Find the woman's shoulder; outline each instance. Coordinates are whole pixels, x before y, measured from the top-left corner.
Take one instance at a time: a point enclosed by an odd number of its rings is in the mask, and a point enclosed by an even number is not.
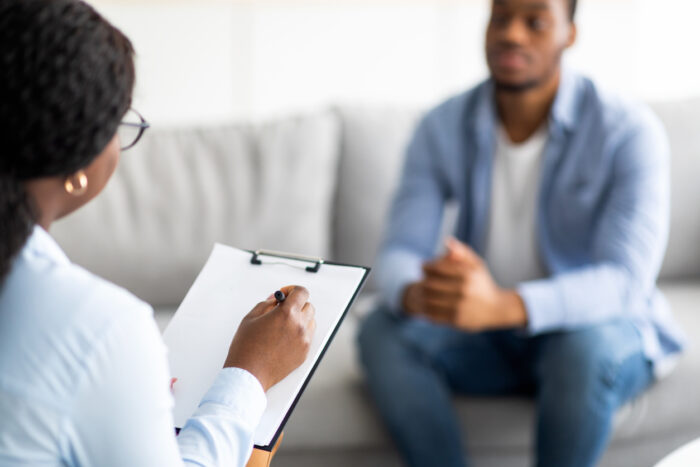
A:
[[[103,279],[72,263],[55,251],[35,247],[37,242],[30,242],[17,259],[0,295],[0,375],[20,390],[31,389],[26,393],[57,401],[70,397],[79,382],[92,372],[90,362],[93,356],[101,352],[105,342],[118,336],[122,340],[126,340],[126,330],[154,327],[152,307],[124,289]],[[159,336],[151,334],[156,342]]]
[[[74,314],[80,315],[85,311],[91,316],[113,314],[117,317],[139,310],[139,313],[152,313],[150,306],[125,289],[110,282],[71,262],[50,235],[42,229],[37,227],[18,257],[8,278],[3,294],[18,294],[24,297],[32,297],[32,309],[38,312],[59,315],[64,320]]]
[[[76,422],[78,412],[90,410],[91,404],[115,403],[110,388],[113,378],[131,380],[128,369],[145,367],[140,360],[153,360],[154,364],[147,367],[149,372],[166,375],[160,379],[167,380],[165,349],[153,319],[151,307],[127,291],[70,262],[55,244],[42,245],[35,238],[25,246],[17,258],[0,294],[0,416],[33,452],[39,452],[43,445],[49,451],[62,444],[66,435],[65,424]],[[0,427],[0,434],[6,437],[12,436]]]
[[[152,315],[151,307],[124,288],[112,283],[69,261],[55,243],[42,246],[40,241],[32,238],[15,263],[12,271],[5,284],[3,295],[8,299],[18,298],[12,308],[22,308],[24,313],[36,314],[35,318],[52,321],[54,319],[66,323],[77,321],[84,323],[92,323],[98,327],[103,322],[133,318],[133,314],[143,314]]]
[[[149,305],[125,289],[104,279],[73,263],[54,264],[36,279],[36,283],[42,284],[36,306],[31,307],[52,323],[53,329],[63,329],[66,334],[77,338],[82,344],[84,352],[89,352],[94,345],[104,339],[105,335],[117,328],[131,327],[139,323],[143,324],[153,320],[153,310]],[[59,319],[64,325],[57,324]]]

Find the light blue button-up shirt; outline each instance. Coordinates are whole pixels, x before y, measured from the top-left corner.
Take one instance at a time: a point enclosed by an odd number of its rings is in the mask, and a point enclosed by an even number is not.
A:
[[[668,304],[655,286],[667,243],[670,211],[669,192],[669,147],[663,126],[650,110],[603,93],[591,81],[565,70],[548,120],[549,133],[540,178],[537,219],[537,239],[541,256],[549,274],[545,279],[522,283],[517,288],[527,308],[529,331],[534,334],[586,326],[623,316],[633,321],[641,333],[645,351],[659,375],[665,373],[682,347],[683,336],[672,318]],[[388,229],[376,270],[383,299],[393,309],[398,309],[405,286],[421,278],[421,264],[435,255],[445,203],[455,200],[461,208],[455,235],[484,257],[488,233],[493,158],[497,125],[493,83],[488,81],[445,102],[428,113],[419,124],[408,148],[402,178],[392,208]]]
[[[265,408],[266,400],[262,387],[256,378],[242,369],[223,369],[197,410],[176,439],[171,411],[173,405],[165,347],[153,319],[152,309],[129,293],[72,264],[47,232],[36,226],[33,234],[15,261],[0,294],[0,465],[142,467],[187,465],[210,466],[244,466],[250,454],[254,431]]]

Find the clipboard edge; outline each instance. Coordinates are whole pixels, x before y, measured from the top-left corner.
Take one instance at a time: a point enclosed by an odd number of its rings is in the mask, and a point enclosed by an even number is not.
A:
[[[254,448],[268,452],[272,451],[289,419],[320,363],[323,358],[357,298],[360,294],[366,284],[372,269],[371,267],[332,261],[323,260],[323,264],[328,265],[360,269],[364,270],[362,278],[354,293],[350,299],[337,324],[331,333],[326,343],[296,395],[278,428],[269,445],[263,445],[253,444]],[[207,263],[218,247],[230,248],[249,253],[254,255],[255,250],[240,249],[223,244],[219,242],[215,242],[207,260]],[[175,430],[179,431],[182,427],[175,426]],[[193,286],[199,276],[199,273],[193,283]],[[187,297],[187,294],[183,300],[183,303]]]
[[[316,370],[348,314],[352,306],[364,287],[371,271],[371,267],[334,262],[327,261],[323,264],[363,269],[364,273],[362,278],[347,306],[329,337],[326,343],[307,376],[279,426],[269,445],[260,445],[254,444],[254,448],[269,452],[271,452],[282,432],[284,428],[310,381],[314,375]]]

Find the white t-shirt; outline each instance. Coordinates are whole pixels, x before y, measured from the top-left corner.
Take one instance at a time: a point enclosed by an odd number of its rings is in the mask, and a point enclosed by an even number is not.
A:
[[[545,124],[524,143],[512,143],[502,126],[498,127],[493,163],[490,215],[490,222],[485,259],[496,282],[502,287],[511,288],[522,282],[546,277],[546,272],[540,257],[537,239],[537,205],[541,175],[541,167],[548,134]]]

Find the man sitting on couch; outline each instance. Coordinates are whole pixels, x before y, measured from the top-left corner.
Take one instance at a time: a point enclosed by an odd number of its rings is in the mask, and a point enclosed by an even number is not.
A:
[[[538,466],[592,466],[601,457],[611,433],[611,422],[616,409],[645,390],[655,378],[666,371],[681,348],[681,336],[655,283],[667,241],[669,217],[669,151],[663,127],[648,109],[603,94],[591,81],[561,67],[562,53],[575,42],[575,0],[494,0],[486,37],[486,55],[491,79],[473,89],[449,100],[427,114],[417,128],[407,152],[403,175],[392,209],[387,235],[376,268],[384,305],[365,320],[359,338],[361,357],[373,399],[407,463],[417,466],[460,466],[466,463],[457,420],[451,402],[451,394],[492,395],[522,394],[534,396],[537,403],[536,452]],[[435,257],[444,205],[454,199],[461,208],[455,238],[448,239],[445,253]]]

